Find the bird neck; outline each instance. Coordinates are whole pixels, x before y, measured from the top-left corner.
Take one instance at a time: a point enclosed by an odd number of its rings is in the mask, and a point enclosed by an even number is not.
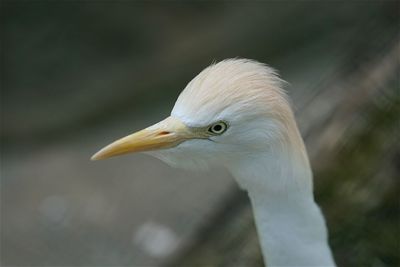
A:
[[[280,145],[275,147],[271,146],[269,150],[260,154],[242,157],[247,159],[235,162],[230,169],[240,186],[247,191],[254,211],[255,221],[265,262],[269,266],[335,266],[327,240],[327,232],[324,219],[319,208],[314,200],[312,185],[312,174],[306,153],[299,153],[290,146],[283,147]],[[304,146],[301,139],[300,144]]]

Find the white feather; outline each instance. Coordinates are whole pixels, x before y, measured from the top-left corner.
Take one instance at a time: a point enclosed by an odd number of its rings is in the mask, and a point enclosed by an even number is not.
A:
[[[224,134],[203,140],[196,139],[186,141],[173,148],[150,152],[153,155],[174,166],[189,168],[204,168],[211,165],[221,165],[226,167],[233,175],[241,187],[248,191],[253,207],[262,250],[266,263],[270,266],[335,266],[327,241],[327,231],[323,217],[313,198],[312,174],[304,144],[299,132],[285,92],[282,88],[283,82],[271,68],[263,64],[247,59],[229,59],[210,66],[204,70],[187,85],[176,102],[171,115],[189,126],[202,127],[220,120],[228,121],[229,127]]]

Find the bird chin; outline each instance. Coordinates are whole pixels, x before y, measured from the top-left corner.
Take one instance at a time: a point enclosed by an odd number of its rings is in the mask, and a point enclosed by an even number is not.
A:
[[[146,152],[144,153],[159,159],[167,164],[172,167],[177,168],[194,171],[205,171],[211,168],[208,161],[204,159],[191,156],[187,155],[184,153],[173,148],[170,149],[160,150]]]

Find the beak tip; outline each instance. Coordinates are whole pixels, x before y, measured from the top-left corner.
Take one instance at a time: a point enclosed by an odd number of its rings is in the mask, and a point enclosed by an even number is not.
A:
[[[96,161],[102,159],[101,154],[100,156],[99,152],[95,153],[90,159],[92,161]]]

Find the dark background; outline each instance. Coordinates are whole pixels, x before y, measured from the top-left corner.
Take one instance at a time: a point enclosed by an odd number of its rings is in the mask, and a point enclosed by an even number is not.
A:
[[[268,1],[246,2],[237,1],[188,3],[177,1],[156,2],[122,1],[1,1],[1,266],[8,266],[206,266],[261,266],[257,239],[246,196],[238,190],[229,174],[219,169],[206,173],[195,173],[172,169],[155,159],[142,155],[133,155],[100,162],[90,162],[89,158],[97,149],[115,139],[158,121],[168,115],[178,94],[195,75],[214,61],[235,57],[251,58],[268,64],[279,70],[288,87],[302,132],[307,144],[315,174],[316,196],[326,216],[333,250],[339,266],[397,266],[399,262],[399,150],[398,139],[399,95],[399,1]]]

